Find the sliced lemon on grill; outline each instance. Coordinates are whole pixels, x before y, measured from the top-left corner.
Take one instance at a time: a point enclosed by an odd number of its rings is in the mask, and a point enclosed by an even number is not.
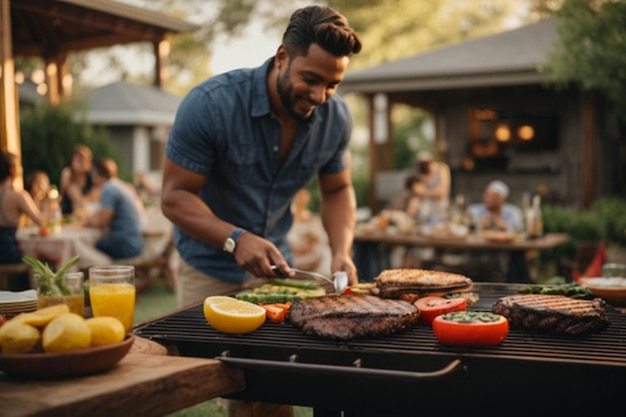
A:
[[[214,296],[205,298],[203,310],[205,317],[210,325],[217,330],[225,333],[238,334],[250,333],[256,330],[265,322],[266,316],[266,312],[264,308],[253,303],[225,296]]]

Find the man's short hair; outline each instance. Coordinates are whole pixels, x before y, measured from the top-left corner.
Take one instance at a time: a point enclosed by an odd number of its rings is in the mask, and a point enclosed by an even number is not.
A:
[[[118,174],[118,170],[116,162],[110,158],[103,158],[98,161],[94,168],[97,174],[107,179],[115,178]]]
[[[360,52],[362,46],[360,38],[349,25],[347,19],[337,11],[329,7],[314,5],[298,9],[292,15],[289,23],[283,35],[282,41],[289,53],[290,57],[307,55],[309,48],[312,43],[318,44],[326,51],[338,57],[343,56],[351,56]]]

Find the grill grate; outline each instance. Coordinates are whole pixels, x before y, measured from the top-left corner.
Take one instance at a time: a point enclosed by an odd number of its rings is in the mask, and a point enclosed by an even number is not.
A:
[[[226,335],[211,329],[204,317],[201,305],[183,309],[139,326],[135,330],[136,334],[176,348],[182,356],[219,357],[225,364],[242,368],[246,378],[246,390],[229,396],[238,399],[308,406],[321,410],[343,410],[345,415],[362,412],[399,416],[429,415],[441,412],[443,405],[448,416],[479,408],[482,416],[501,417],[504,409],[508,417],[537,415],[537,404],[541,404],[542,415],[607,415],[621,405],[622,390],[620,382],[626,379],[626,315],[611,309],[608,314],[611,325],[599,333],[574,337],[534,333],[512,329],[501,346],[485,348],[446,347],[438,343],[430,326],[418,325],[402,333],[384,337],[340,342],[307,336],[290,324],[266,323],[253,333],[242,335]],[[474,285],[481,299],[472,309],[488,312],[499,297],[513,293],[510,288]],[[578,399],[577,392],[585,395]]]
[[[599,333],[574,337],[535,333],[513,328],[501,346],[482,348],[449,347],[438,344],[431,327],[420,325],[401,333],[379,338],[337,342],[304,335],[301,331],[288,323],[278,324],[268,322],[255,332],[244,335],[227,335],[216,331],[207,324],[200,306],[194,306],[142,325],[136,330],[136,334],[164,344],[176,346],[184,356],[189,346],[196,346],[192,353],[207,357],[217,356],[224,350],[234,351],[245,350],[247,355],[255,357],[265,357],[267,351],[272,351],[271,356],[287,357],[299,351],[342,352],[391,353],[416,357],[426,354],[447,354],[482,357],[494,356],[519,360],[552,360],[564,362],[597,364],[626,367],[626,316],[612,309],[607,312],[611,325]],[[495,301],[506,293],[481,294],[480,300],[472,309],[488,311]],[[258,349],[264,353],[255,354]]]

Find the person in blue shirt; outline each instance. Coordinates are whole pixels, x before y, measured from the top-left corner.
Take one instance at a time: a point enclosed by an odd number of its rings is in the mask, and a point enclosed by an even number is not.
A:
[[[141,231],[141,221],[136,202],[136,197],[127,183],[118,178],[118,170],[116,162],[109,158],[104,158],[95,165],[93,178],[95,186],[100,187],[100,206],[95,213],[84,221],[84,225],[88,227],[97,227],[105,230],[104,236],[96,242],[96,248],[114,259],[132,258],[139,255],[143,247],[143,239]]]
[[[482,230],[495,230],[511,232],[518,232],[522,230],[523,226],[523,216],[520,208],[506,201],[510,193],[508,185],[498,179],[489,183],[484,190],[481,203],[475,203],[469,206],[468,211],[475,223],[476,227]]]
[[[521,209],[515,205],[507,202],[510,192],[508,185],[500,180],[491,181],[485,188],[482,196],[483,202],[470,205],[468,211],[479,230],[494,230],[502,232],[515,233],[521,232],[523,228],[523,217]],[[498,265],[494,270],[503,275],[502,280],[519,283],[531,283],[524,251],[491,251],[487,252],[475,251],[472,258],[483,265],[481,274],[488,275],[489,264],[494,263]]]
[[[296,10],[292,15],[275,55],[256,68],[234,70],[211,78],[192,89],[181,102],[166,147],[162,187],[162,211],[175,224],[174,235],[176,247],[181,256],[178,285],[178,304],[185,305],[199,301],[210,295],[228,294],[253,285],[255,278],[275,277],[274,265],[286,276],[295,275],[289,266],[292,258],[286,235],[293,222],[291,203],[296,193],[314,178],[318,178],[322,202],[321,216],[332,253],[331,272],[346,271],[352,284],[359,280],[351,255],[356,207],[348,149],[352,126],[351,114],[345,101],[336,93],[352,56],[361,50],[361,41],[343,16],[330,7],[310,6]]]

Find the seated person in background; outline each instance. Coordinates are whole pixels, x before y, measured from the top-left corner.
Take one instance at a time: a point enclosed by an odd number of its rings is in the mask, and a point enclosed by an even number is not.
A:
[[[101,228],[105,230],[105,236],[96,242],[96,248],[105,253],[114,259],[131,258],[139,255],[143,246],[143,239],[141,231],[140,217],[133,192],[126,183],[118,178],[117,163],[109,158],[104,158],[96,164],[93,177],[95,185],[101,187],[100,207],[93,215],[84,221],[84,226]]]
[[[468,210],[478,230],[493,230],[501,232],[515,233],[522,230],[523,225],[521,208],[506,202],[510,193],[509,188],[504,182],[497,180],[489,183],[483,193],[483,202],[470,205]],[[480,274],[488,275],[489,268],[501,277],[496,279],[512,282],[530,283],[529,274],[524,251],[494,251],[486,253],[477,251],[474,258],[481,266]],[[489,267],[495,262],[497,266]]]
[[[43,171],[35,171],[26,177],[24,184],[24,188],[30,195],[41,216],[43,216],[48,196],[48,192],[50,191],[50,183],[49,176]],[[25,215],[21,217],[20,226],[32,226],[35,224],[29,216]]]
[[[23,254],[17,242],[16,235],[18,224],[23,213],[30,218],[34,224],[40,226],[42,220],[38,209],[29,194],[24,191],[18,191],[13,188],[13,183],[16,176],[16,156],[3,150],[0,150],[0,264],[12,264],[21,263]],[[14,290],[23,290],[31,287],[25,283],[26,287],[10,288]],[[28,283],[28,280],[20,279],[20,282]]]
[[[418,175],[412,174],[405,179],[404,189],[402,193],[394,198],[388,207],[393,210],[400,210],[408,214],[412,219],[416,220],[419,213],[420,203],[420,198],[413,190],[420,181]]]
[[[450,167],[443,162],[438,161],[434,161],[431,153],[427,151],[420,151],[416,156],[417,172],[419,177],[419,181],[413,184],[412,190],[421,200],[420,216],[421,220],[427,223],[435,217],[447,212],[449,204],[451,181]]]
[[[94,187],[92,175],[93,159],[93,155],[90,149],[86,146],[82,145],[78,145],[74,150],[71,157],[70,164],[62,170],[60,180],[60,191],[62,198],[61,203],[62,215],[75,215],[80,218],[90,215],[90,204],[99,200],[98,190]]]
[[[509,195],[509,187],[502,181],[497,180],[489,183],[484,190],[482,198],[482,203],[475,203],[469,206],[468,210],[478,230],[495,230],[511,232],[516,232],[521,230],[523,225],[523,219],[521,209],[514,205],[506,202]]]
[[[43,209],[45,200],[48,198],[48,193],[50,190],[50,180],[48,174],[43,171],[35,171],[25,178],[24,188],[31,196],[35,204],[40,211]]]

